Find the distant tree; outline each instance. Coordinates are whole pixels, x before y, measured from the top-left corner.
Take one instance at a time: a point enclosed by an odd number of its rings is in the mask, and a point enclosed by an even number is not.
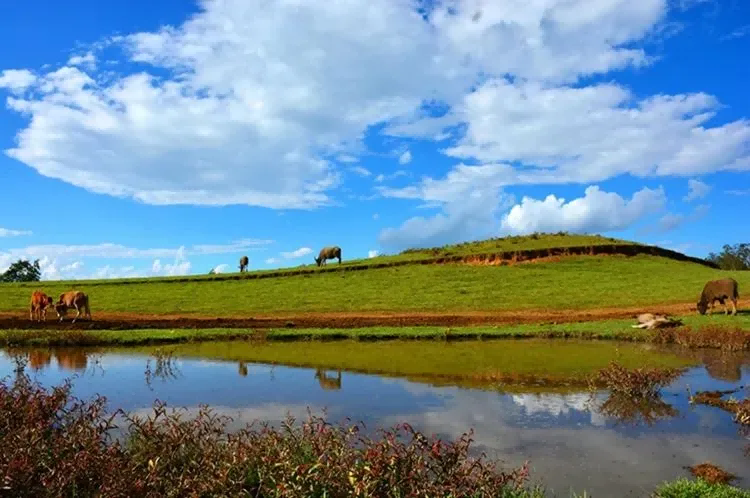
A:
[[[720,253],[710,253],[706,259],[717,264],[721,269],[728,270],[750,270],[750,244],[746,243],[740,243],[733,246],[725,245]]]
[[[39,281],[41,276],[41,271],[38,258],[33,263],[33,264],[26,260],[19,260],[11,264],[9,268],[5,272],[0,275],[0,281],[5,282],[30,282]]]
[[[210,274],[214,274],[216,273],[214,268],[213,268],[208,272],[209,276]]]

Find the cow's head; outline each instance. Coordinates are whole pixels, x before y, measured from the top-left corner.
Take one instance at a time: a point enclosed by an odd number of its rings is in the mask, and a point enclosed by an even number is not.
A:
[[[708,304],[704,301],[699,301],[696,305],[696,306],[697,311],[702,315],[706,315],[705,314],[708,308]]]
[[[58,301],[58,302],[54,304],[54,308],[59,319],[66,314],[67,310],[67,305],[62,302],[63,301]]]
[[[318,257],[314,257],[314,259],[316,263],[317,266],[320,266],[321,264],[322,258]]]

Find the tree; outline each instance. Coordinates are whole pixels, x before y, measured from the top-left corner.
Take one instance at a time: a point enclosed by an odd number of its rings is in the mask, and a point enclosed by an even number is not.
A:
[[[746,243],[740,243],[733,246],[728,245],[724,245],[722,251],[718,254],[710,253],[706,259],[717,264],[722,270],[750,270],[750,244]]]
[[[26,260],[19,260],[11,264],[9,268],[4,273],[0,274],[0,281],[5,282],[30,282],[39,281],[41,276],[41,271],[38,258],[33,263],[33,264]]]

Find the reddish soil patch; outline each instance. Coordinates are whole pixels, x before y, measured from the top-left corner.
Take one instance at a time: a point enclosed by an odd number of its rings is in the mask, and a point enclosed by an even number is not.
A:
[[[430,312],[326,312],[282,314],[260,314],[252,316],[236,316],[216,317],[195,315],[147,314],[120,312],[92,312],[94,320],[90,322],[82,318],[73,325],[68,318],[63,324],[50,316],[46,322],[31,322],[26,313],[0,313],[0,329],[27,329],[56,328],[98,330],[113,330],[163,328],[280,328],[285,327],[308,328],[355,328],[379,326],[447,326],[506,325],[540,323],[547,324],[584,322],[601,320],[633,318],[638,314],[644,312],[644,308],[615,308],[611,309],[572,310],[544,310],[440,313]],[[656,313],[689,313],[693,304],[673,304],[653,307],[647,310]]]
[[[696,477],[703,479],[709,483],[714,484],[728,484],[737,478],[734,475],[709,462],[707,462],[690,467],[688,467],[689,471]]]

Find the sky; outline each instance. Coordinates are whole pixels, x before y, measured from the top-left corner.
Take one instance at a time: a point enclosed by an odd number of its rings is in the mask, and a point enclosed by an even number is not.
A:
[[[750,238],[744,215],[750,209],[750,101],[746,90],[750,74],[750,3],[743,0],[349,0],[342,2],[227,0],[139,0],[58,2],[37,0],[4,4],[0,23],[0,173],[5,189],[0,197],[0,271],[19,258],[40,259],[43,279],[106,278],[236,271],[240,256],[248,255],[251,269],[309,264],[322,246],[339,244],[344,260],[398,252],[404,249],[540,231],[595,233],[656,244],[700,257]]]

